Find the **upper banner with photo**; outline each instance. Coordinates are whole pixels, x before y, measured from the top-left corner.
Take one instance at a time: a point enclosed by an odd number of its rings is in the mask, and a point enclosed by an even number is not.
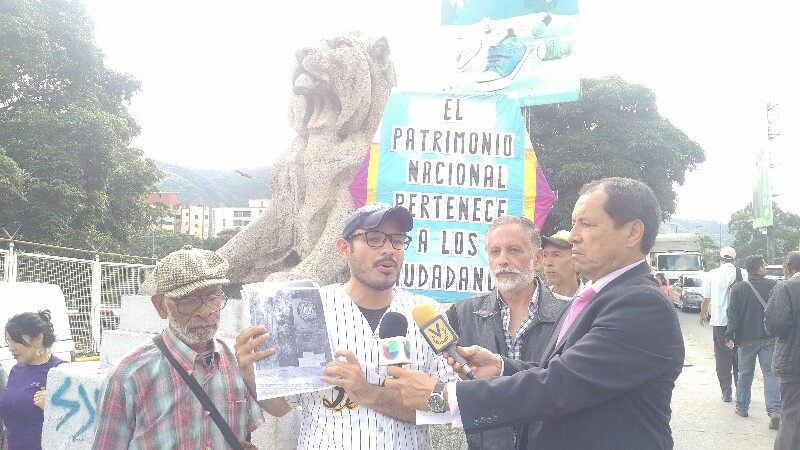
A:
[[[452,92],[474,93],[479,92],[499,92],[518,99],[522,106],[548,104],[578,100],[580,95],[580,72],[576,57],[577,49],[576,42],[578,18],[578,0],[441,0],[441,19],[444,35],[442,46],[444,62],[452,67],[447,86],[442,86]]]
[[[443,301],[453,301],[493,288],[484,247],[484,236],[489,224],[500,215],[524,216],[533,221],[540,230],[556,198],[541,170],[528,137],[518,101],[501,94],[462,94],[394,92],[389,99],[379,130],[379,143],[374,143],[350,187],[356,207],[375,202],[405,206],[415,218],[411,244],[406,253],[398,286]]]

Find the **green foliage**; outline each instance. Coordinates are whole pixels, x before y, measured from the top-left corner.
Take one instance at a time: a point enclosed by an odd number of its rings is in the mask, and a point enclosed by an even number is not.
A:
[[[526,108],[529,119],[527,125],[537,157],[552,188],[558,192],[558,199],[545,224],[543,232],[548,235],[557,229],[570,229],[572,208],[577,200],[580,188],[587,182],[605,177],[618,176],[642,180],[652,188],[661,206],[663,220],[675,212],[676,202],[675,184],[683,184],[686,171],[694,170],[705,158],[702,148],[657,112],[655,93],[645,86],[627,83],[617,76],[598,79],[582,79],[582,98],[576,102],[537,106]]]
[[[789,251],[797,250],[800,237],[800,216],[780,209],[777,204],[773,202],[773,226],[768,228],[767,234],[752,228],[753,213],[751,204],[733,214],[728,225],[735,238],[733,246],[737,253],[737,261],[743,261],[747,256],[760,254],[765,257],[768,264],[781,264],[784,258]]]
[[[183,234],[179,234],[159,229],[148,230],[137,233],[131,237],[130,241],[124,246],[124,252],[128,254],[140,256],[148,256],[158,260],[175,251],[181,249],[184,245],[189,244],[196,248],[204,248],[204,240],[195,236]]]
[[[81,2],[65,0],[43,0],[38,2],[7,0],[0,6],[0,146],[6,154],[0,154],[0,186],[12,188],[0,196],[3,224],[20,229],[18,238],[72,247],[116,250],[137,230],[146,229],[153,220],[154,211],[143,202],[162,176],[152,161],[144,158],[141,151],[128,146],[140,129],[124,105],[139,88],[139,82],[127,75],[119,74],[104,67],[101,53],[94,43],[91,22]]]
[[[216,251],[224,245],[240,231],[241,231],[241,227],[238,227],[234,229],[227,229],[220,231],[216,237],[206,239],[204,246],[204,248],[209,250]]]
[[[706,234],[699,234],[699,242],[704,262],[705,270],[707,271],[719,267],[719,256],[720,248],[717,240]]]
[[[11,207],[14,203],[25,200],[24,187],[24,178],[21,170],[14,160],[7,156],[1,146],[0,148],[0,211],[6,210]]]

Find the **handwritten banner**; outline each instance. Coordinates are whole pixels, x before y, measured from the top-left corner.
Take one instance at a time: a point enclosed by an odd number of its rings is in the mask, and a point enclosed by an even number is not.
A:
[[[530,218],[541,229],[555,198],[539,166],[528,137],[518,101],[501,94],[455,94],[396,92],[390,97],[379,131],[379,143],[373,144],[350,188],[356,207],[376,201],[406,207],[414,217],[413,241],[405,254],[405,261],[398,285],[403,288],[426,295],[440,301],[453,301],[493,288],[484,248],[484,236],[489,224],[499,216],[510,214]]]

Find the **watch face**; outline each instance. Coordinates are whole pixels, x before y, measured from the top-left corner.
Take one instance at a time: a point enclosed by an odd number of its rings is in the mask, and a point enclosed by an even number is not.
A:
[[[442,393],[432,393],[428,398],[428,405],[431,411],[435,413],[440,413],[444,412],[444,399]]]

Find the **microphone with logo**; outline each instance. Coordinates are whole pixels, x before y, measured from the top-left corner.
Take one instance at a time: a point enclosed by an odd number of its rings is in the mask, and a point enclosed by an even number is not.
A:
[[[394,311],[390,311],[385,313],[381,320],[379,328],[379,363],[382,366],[399,365],[410,363],[410,343],[408,337],[408,319],[402,314]]]
[[[415,321],[427,341],[433,350],[439,355],[445,350],[456,362],[460,363],[467,378],[474,381],[476,377],[462,356],[456,351],[455,347],[458,341],[458,337],[443,315],[437,314],[436,310],[431,304],[420,304],[413,309],[412,314]]]

